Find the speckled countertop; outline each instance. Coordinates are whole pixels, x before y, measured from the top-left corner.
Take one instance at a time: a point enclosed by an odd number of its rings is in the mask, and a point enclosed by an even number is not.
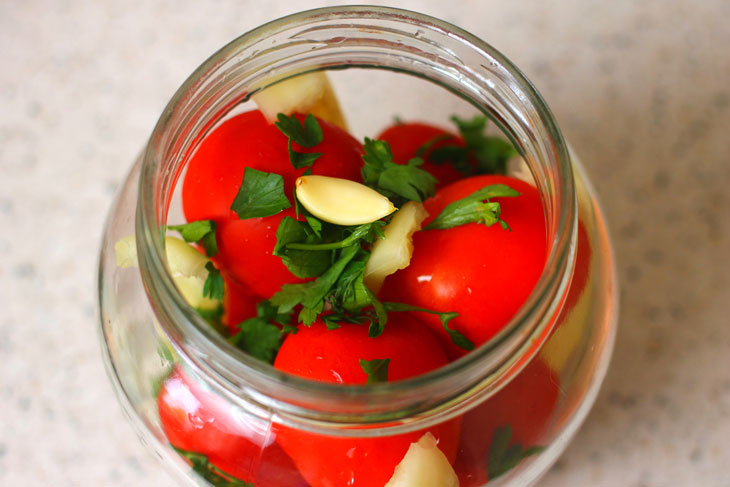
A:
[[[490,41],[522,68],[543,93],[596,185],[613,232],[622,288],[620,326],[613,362],[596,404],[574,441],[540,486],[730,486],[730,118],[730,3],[726,0],[659,2],[614,1],[473,2],[409,1],[397,5],[444,18]],[[296,10],[294,1],[97,1],[26,1],[0,4],[0,301],[0,486],[169,486],[173,482],[140,444],[123,417],[105,375],[99,351],[95,310],[95,266],[102,222],[116,188],[173,91],[204,58],[237,35],[265,21]],[[310,1],[308,8],[333,3]]]

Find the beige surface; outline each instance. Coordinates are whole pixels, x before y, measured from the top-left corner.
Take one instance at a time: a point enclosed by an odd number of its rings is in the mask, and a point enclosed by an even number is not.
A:
[[[730,4],[727,0],[662,2],[540,1],[506,2],[472,0],[459,2],[402,2],[398,4],[452,21],[493,43],[521,67],[544,94],[577,152],[581,154],[601,196],[615,240],[623,289],[621,324],[613,363],[597,404],[574,441],[541,486],[730,486],[730,64]],[[167,486],[173,483],[144,450],[125,421],[104,375],[97,343],[94,295],[96,254],[103,219],[115,189],[173,91],[202,60],[233,37],[262,22],[295,10],[297,4],[283,1],[43,2],[28,0],[0,4],[0,170],[0,300],[0,486]]]

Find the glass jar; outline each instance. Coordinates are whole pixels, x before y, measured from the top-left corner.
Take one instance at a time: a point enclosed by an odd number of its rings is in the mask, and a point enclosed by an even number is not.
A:
[[[317,485],[317,464],[339,465],[344,456],[372,455],[405,438],[415,442],[425,431],[454,431],[451,461],[463,486],[533,484],[559,456],[589,411],[606,371],[614,339],[617,304],[616,279],[606,226],[593,192],[575,156],[571,154],[548,107],[526,77],[499,52],[471,34],[438,19],[396,9],[372,7],[335,7],[300,13],[256,28],[224,47],[197,69],[172,98],[117,196],[104,231],[99,274],[100,319],[106,362],[119,399],[145,444],[150,445],[178,477],[196,485],[213,485],[227,473],[259,487]],[[384,70],[418,78],[460,98],[488,116],[518,148],[531,171],[542,198],[548,235],[548,259],[541,278],[522,308],[495,338],[458,360],[428,374],[397,382],[363,386],[320,383],[285,374],[231,346],[179,294],[165,260],[163,227],[179,209],[176,186],[192,153],[214,126],[248,100],[252,92],[288,73],[356,68],[358,78]],[[319,480],[319,485],[383,485],[392,474],[392,465],[366,478],[340,471],[344,477]],[[118,268],[114,250],[115,242],[135,233],[139,270]],[[159,415],[165,401],[186,417],[186,427],[165,427]],[[279,447],[279,436],[299,444],[300,458],[292,459]],[[360,108],[383,117],[392,115],[391,105],[376,106],[366,99]],[[200,444],[208,445],[204,451],[190,451]]]

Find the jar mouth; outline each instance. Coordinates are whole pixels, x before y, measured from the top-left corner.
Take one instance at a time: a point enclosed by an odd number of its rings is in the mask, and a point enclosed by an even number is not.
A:
[[[219,393],[248,410],[276,410],[283,422],[308,423],[310,430],[329,425],[352,425],[440,421],[494,391],[520,370],[539,349],[560,310],[572,272],[577,221],[574,182],[568,150],[552,114],[538,92],[517,67],[487,43],[457,27],[428,16],[395,8],[354,6],[317,9],[298,13],[258,27],[229,43],[200,66],[175,93],[153,131],[143,156],[136,221],[137,245],[143,283],[164,332],[185,362]],[[545,207],[549,252],[543,272],[527,301],[497,336],[458,360],[426,374],[398,382],[369,385],[346,385],[318,382],[290,375],[237,349],[216,332],[181,298],[167,266],[164,248],[164,229],[171,195],[187,159],[202,138],[224,114],[248,98],[255,89],[284,72],[346,67],[394,69],[431,80],[465,99],[496,122],[518,147],[534,174]]]

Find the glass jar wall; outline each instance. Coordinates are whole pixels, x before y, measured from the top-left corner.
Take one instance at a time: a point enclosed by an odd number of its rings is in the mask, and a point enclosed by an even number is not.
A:
[[[380,8],[343,7],[306,12],[262,26],[229,44],[203,64],[173,97],[115,200],[104,233],[101,253],[99,290],[102,333],[110,375],[125,410],[143,438],[181,478],[205,486],[229,478],[257,486],[383,486],[393,475],[394,455],[399,462],[409,445],[431,432],[463,486],[531,484],[555,461],[588,412],[603,378],[613,342],[616,311],[616,287],[611,250],[602,215],[577,159],[570,154],[547,107],[526,78],[490,45],[444,22],[409,12]],[[285,374],[233,347],[188,304],[177,289],[165,259],[162,227],[180,221],[179,183],[196,148],[224,120],[251,107],[250,94],[288,75],[315,70],[330,72],[352,126],[363,132],[395,115],[445,123],[451,111],[484,113],[514,143],[527,163],[542,198],[548,237],[548,259],[542,275],[523,307],[493,340],[444,367],[413,379],[369,386],[348,386],[313,382]],[[114,245],[133,234],[140,269],[119,267]]]

